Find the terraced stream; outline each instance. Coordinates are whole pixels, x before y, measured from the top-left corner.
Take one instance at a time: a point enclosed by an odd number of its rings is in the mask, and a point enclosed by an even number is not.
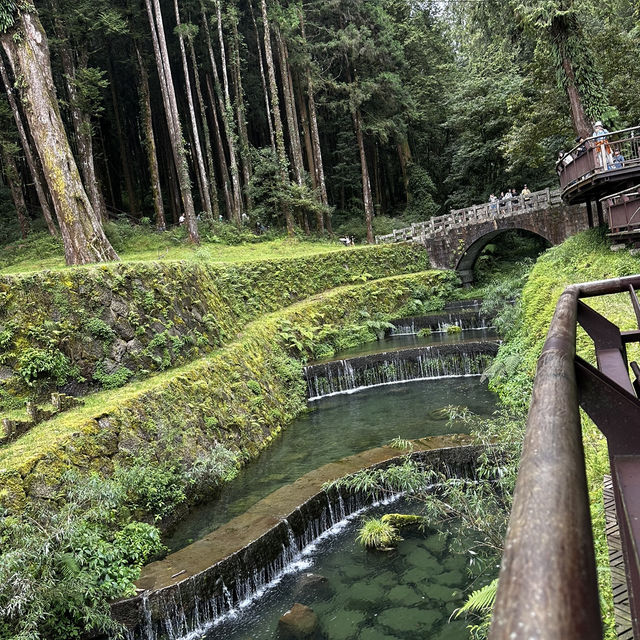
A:
[[[447,413],[443,409],[448,406],[465,406],[478,415],[489,415],[495,407],[495,398],[476,375],[403,383],[361,390],[357,393],[326,397],[310,403],[311,411],[293,422],[259,459],[244,468],[233,482],[224,487],[219,498],[195,508],[165,543],[172,550],[177,550],[224,524],[272,492],[326,463],[385,444],[396,437],[409,439],[462,431],[462,426],[448,424]],[[438,334],[424,338],[413,336],[390,337],[383,342],[370,343],[348,352],[350,357],[401,347],[448,343],[460,344],[471,339],[478,340],[478,331],[465,332],[459,335]]]
[[[371,380],[372,388],[353,388],[314,399],[307,414],[301,416],[255,461],[242,470],[216,499],[191,511],[166,543],[172,551],[183,549],[144,574],[139,582],[158,593],[151,604],[152,592],[122,609],[130,612],[141,606],[134,615],[143,621],[129,637],[136,640],[195,638],[241,640],[278,638],[278,618],[296,602],[312,605],[319,619],[317,640],[410,640],[424,637],[453,640],[467,638],[463,623],[446,624],[452,610],[460,604],[462,590],[469,584],[464,558],[449,548],[450,532],[409,535],[392,554],[366,554],[354,541],[360,512],[340,520],[354,508],[349,508],[340,516],[330,504],[321,521],[309,521],[309,534],[293,533],[288,519],[289,540],[277,544],[281,557],[264,572],[256,568],[244,577],[237,573],[217,578],[205,568],[220,561],[201,556],[215,529],[235,531],[240,521],[277,495],[286,495],[290,485],[326,464],[382,446],[394,438],[412,439],[462,432],[463,425],[448,422],[447,406],[465,406],[478,415],[488,415],[495,409],[495,398],[478,375],[496,350],[494,336],[485,328],[455,334],[437,333],[427,337],[393,336],[342,355],[341,365],[363,372],[356,382]],[[320,589],[304,587],[308,571],[322,576]],[[252,563],[247,547],[233,554],[239,564]],[[446,371],[445,377],[424,376],[424,368]],[[185,606],[184,596],[195,593],[195,610]],[[167,574],[167,591],[162,590],[160,574]],[[248,542],[264,534],[249,531]],[[207,596],[209,582],[216,596]],[[181,576],[192,576],[180,587]]]

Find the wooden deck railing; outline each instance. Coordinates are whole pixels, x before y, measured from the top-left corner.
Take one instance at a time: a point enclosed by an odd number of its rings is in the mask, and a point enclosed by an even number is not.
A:
[[[640,165],[640,126],[627,129],[615,131],[605,135],[593,136],[588,138],[565,154],[558,162],[556,166],[559,177],[562,192],[568,189],[592,176],[612,171],[626,170]]]
[[[630,188],[608,196],[601,200],[603,207],[606,212],[610,229],[612,233],[636,231],[640,231],[640,185],[636,185]]]
[[[391,234],[376,236],[376,244],[413,241],[414,242],[444,234],[450,230],[495,219],[509,217],[528,212],[545,209],[551,206],[561,204],[560,192],[547,189],[535,192],[527,196],[518,196],[494,202],[489,202],[462,209],[452,210],[449,214],[431,218],[425,222],[415,223],[408,227],[393,230]]]
[[[506,538],[490,640],[538,639],[543,640],[601,640],[602,630],[580,421],[579,406],[583,408],[607,438],[618,520],[624,553],[631,612],[635,637],[639,637],[640,585],[640,402],[636,395],[640,386],[637,380],[630,383],[625,344],[640,341],[640,330],[620,332],[618,328],[580,300],[584,298],[628,291],[640,328],[640,307],[634,291],[640,284],[640,276],[574,285],[567,288],[559,300],[538,365],[508,532]],[[598,369],[576,356],[576,324],[581,325],[594,343]],[[640,375],[637,363],[630,363],[636,376]]]

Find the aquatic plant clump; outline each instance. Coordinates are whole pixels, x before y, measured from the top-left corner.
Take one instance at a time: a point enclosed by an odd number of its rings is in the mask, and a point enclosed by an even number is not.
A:
[[[386,550],[396,545],[401,540],[395,527],[387,521],[376,518],[370,518],[365,520],[363,525],[358,532],[357,541],[367,549]]]

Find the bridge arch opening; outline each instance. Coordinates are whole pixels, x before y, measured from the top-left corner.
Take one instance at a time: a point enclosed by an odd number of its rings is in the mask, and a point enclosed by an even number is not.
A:
[[[490,279],[492,274],[510,264],[516,263],[528,258],[535,260],[539,255],[552,246],[552,242],[540,234],[526,229],[499,229],[487,233],[476,239],[465,251],[459,259],[456,269],[461,276],[463,284],[469,284]]]

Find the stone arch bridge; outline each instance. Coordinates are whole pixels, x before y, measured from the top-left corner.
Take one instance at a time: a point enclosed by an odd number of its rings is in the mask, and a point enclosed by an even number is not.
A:
[[[502,202],[487,203],[453,211],[446,215],[432,218],[425,222],[415,223],[406,228],[394,230],[392,234],[376,237],[376,243],[411,242],[424,245],[430,256],[433,267],[458,270],[464,285],[473,281],[473,267],[484,247],[505,231],[515,229],[528,231],[537,234],[553,245],[559,244],[571,236],[593,226],[591,214],[585,205],[564,205],[558,192],[547,189],[524,196],[518,196]]]

